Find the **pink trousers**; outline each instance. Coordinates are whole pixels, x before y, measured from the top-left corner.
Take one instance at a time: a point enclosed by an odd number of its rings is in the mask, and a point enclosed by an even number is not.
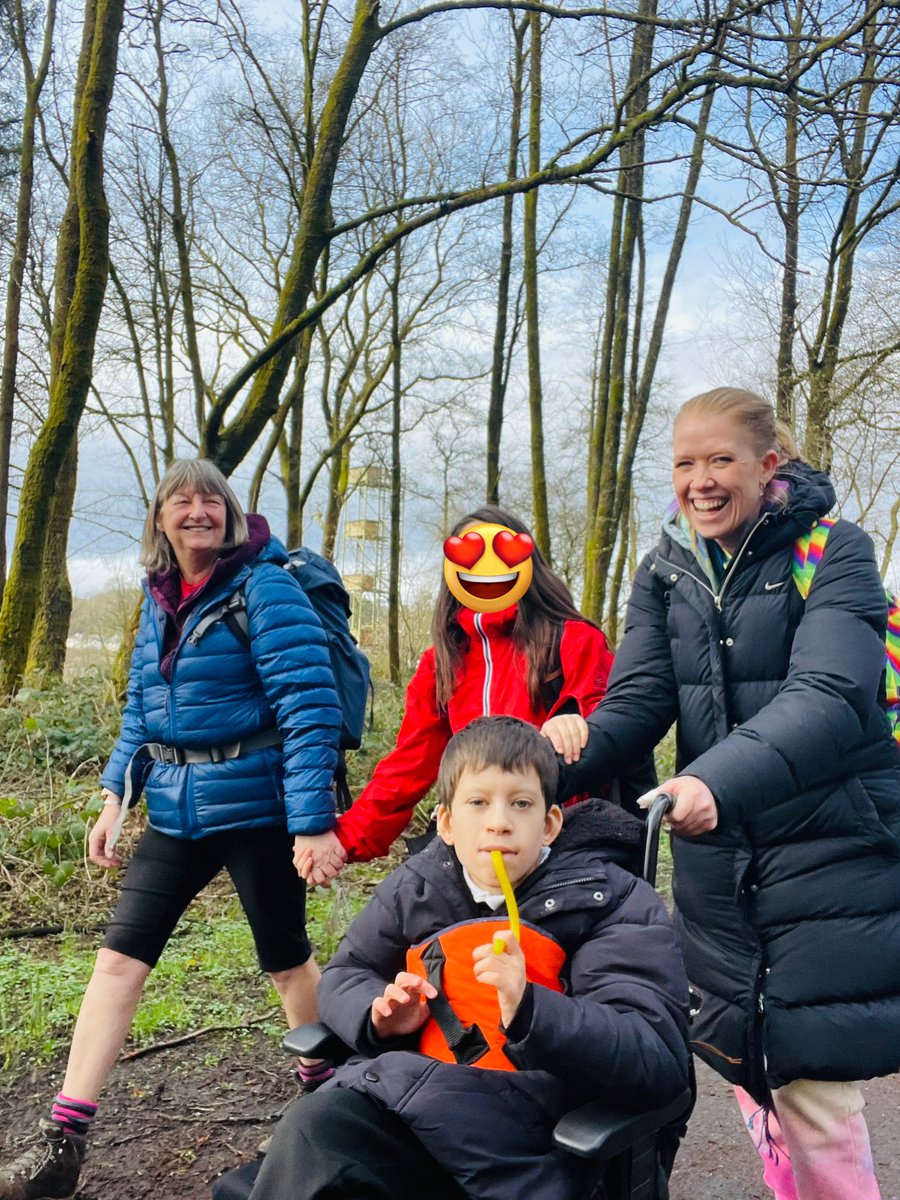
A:
[[[742,1088],[735,1089],[746,1127],[762,1159],[764,1181],[778,1200],[881,1200],[876,1180],[867,1127],[862,1113],[864,1099],[857,1084],[799,1080],[773,1092],[775,1109],[764,1123],[764,1111]]]

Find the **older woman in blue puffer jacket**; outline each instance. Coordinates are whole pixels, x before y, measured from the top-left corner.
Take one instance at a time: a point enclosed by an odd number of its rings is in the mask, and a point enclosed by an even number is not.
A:
[[[90,837],[90,859],[105,868],[122,865],[113,847],[127,806],[144,789],[150,821],[127,867],[120,896],[80,1009],[63,1086],[34,1146],[0,1172],[0,1200],[73,1195],[101,1089],[126,1037],[145,981],[187,905],[224,866],[231,875],[252,929],[260,965],[276,985],[290,1026],[313,1019],[318,972],[305,931],[305,886],[291,858],[306,853],[336,823],[332,779],[337,760],[341,715],[324,631],[301,587],[284,568],[288,555],[260,515],[245,515],[223,475],[211,462],[176,461],[158,487],[146,521],[141,556],[148,573],[120,737],[102,777],[104,807]],[[203,620],[242,591],[250,637],[240,637],[229,620]],[[301,1080],[313,1085],[327,1071],[323,1064],[300,1064]]]

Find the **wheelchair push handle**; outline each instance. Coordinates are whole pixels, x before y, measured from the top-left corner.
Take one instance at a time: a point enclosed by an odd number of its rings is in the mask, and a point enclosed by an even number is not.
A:
[[[645,880],[655,888],[656,882],[660,831],[663,818],[675,805],[676,799],[673,794],[663,791],[648,794],[649,805],[645,825],[645,843],[643,873]]]

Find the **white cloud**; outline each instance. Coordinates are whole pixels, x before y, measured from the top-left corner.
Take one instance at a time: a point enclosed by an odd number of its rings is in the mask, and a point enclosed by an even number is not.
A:
[[[74,594],[80,597],[89,597],[103,591],[117,588],[128,589],[140,586],[143,573],[135,553],[116,555],[77,555],[68,559],[68,566],[71,584]]]

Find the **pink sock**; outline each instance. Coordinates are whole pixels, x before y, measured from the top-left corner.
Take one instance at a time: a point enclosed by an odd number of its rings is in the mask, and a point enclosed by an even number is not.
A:
[[[85,1135],[98,1110],[97,1103],[76,1099],[60,1093],[56,1096],[51,1108],[51,1119],[61,1125],[65,1133],[72,1134]]]
[[[305,1084],[312,1083],[316,1084],[323,1083],[334,1074],[333,1064],[326,1060],[310,1064],[305,1064],[297,1060],[297,1075],[301,1083]]]

